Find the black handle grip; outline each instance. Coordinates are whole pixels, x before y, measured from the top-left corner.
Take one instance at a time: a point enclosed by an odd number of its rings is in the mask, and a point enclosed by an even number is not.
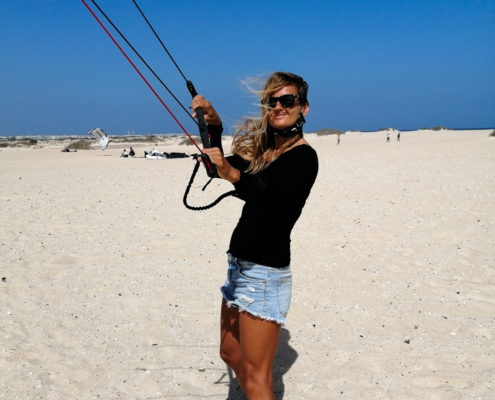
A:
[[[199,107],[195,110],[199,129],[200,137],[202,142],[203,148],[211,148],[211,144],[207,127],[204,117],[203,108]],[[207,156],[204,164],[206,168],[207,175],[211,178],[218,177],[216,167]],[[188,80],[186,81],[187,87],[190,93],[193,98],[197,96],[197,92],[192,82]]]
[[[203,164],[205,167],[208,177],[213,178],[219,178],[219,176],[216,167],[212,162],[208,155],[205,152],[204,154],[200,156],[203,160]]]
[[[203,108],[199,107],[195,110],[198,123],[199,131],[201,139],[203,146],[203,148],[211,148],[211,143],[209,137],[209,135],[204,117]]]

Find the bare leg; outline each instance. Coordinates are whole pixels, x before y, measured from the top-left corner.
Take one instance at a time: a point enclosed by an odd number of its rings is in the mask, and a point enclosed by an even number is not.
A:
[[[227,308],[225,299],[222,299],[221,314],[221,336],[220,355],[224,362],[233,369],[241,387],[244,391],[244,383],[242,373],[241,353],[239,329],[239,313],[236,307]]]
[[[278,345],[280,331],[281,325],[273,321],[269,321],[258,318],[246,312],[240,312],[238,322],[240,337],[240,342],[242,369],[243,389],[250,400],[274,400],[273,377],[273,365]]]

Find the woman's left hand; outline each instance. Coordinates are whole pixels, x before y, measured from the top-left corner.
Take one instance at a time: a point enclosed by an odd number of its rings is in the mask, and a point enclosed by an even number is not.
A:
[[[203,152],[208,155],[211,161],[217,168],[218,175],[223,179],[227,180],[232,183],[237,182],[240,178],[240,171],[232,167],[222,153],[219,148],[207,148],[203,149]],[[202,161],[201,159],[198,160]]]

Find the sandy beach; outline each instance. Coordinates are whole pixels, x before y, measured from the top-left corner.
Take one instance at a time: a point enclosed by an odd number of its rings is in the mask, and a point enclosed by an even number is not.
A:
[[[61,154],[62,143],[40,148],[0,148],[0,278],[0,399],[246,399],[218,354],[219,340],[220,285],[224,282],[227,268],[226,249],[244,203],[232,196],[207,212],[194,212],[186,209],[181,200],[195,163],[191,158],[167,160],[119,158],[129,143],[111,144],[103,153],[96,144],[95,149]],[[336,136],[306,136],[319,155],[320,173],[301,217],[292,233],[293,296],[287,324],[283,330],[275,365],[277,399],[493,399],[495,366],[495,141],[486,131],[402,132],[400,143],[391,132],[391,142],[386,144],[386,132],[345,134],[338,146]],[[202,193],[207,174],[200,172],[193,186],[190,204],[206,205],[233,186],[217,179]],[[155,146],[162,151],[195,152],[192,146],[178,146],[179,138]],[[130,144],[141,157],[153,144]]]

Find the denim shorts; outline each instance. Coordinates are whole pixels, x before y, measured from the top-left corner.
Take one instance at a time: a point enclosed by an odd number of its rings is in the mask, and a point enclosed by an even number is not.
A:
[[[236,306],[240,312],[245,311],[259,318],[271,321],[276,321],[278,324],[285,325],[286,317],[288,313],[291,300],[292,284],[292,276],[290,266],[282,268],[275,268],[262,265],[240,259],[228,254],[228,260],[229,266],[227,278],[225,283],[221,288],[222,293],[226,301],[228,307]]]

